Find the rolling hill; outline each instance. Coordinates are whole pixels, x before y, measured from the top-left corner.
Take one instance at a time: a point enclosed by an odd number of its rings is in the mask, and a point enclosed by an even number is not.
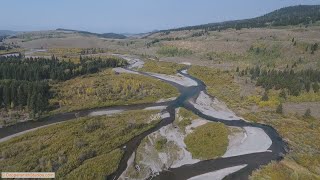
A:
[[[17,34],[17,32],[9,30],[0,30],[0,36],[8,36]]]
[[[216,23],[212,23],[200,25],[183,27],[174,29],[166,30],[162,31],[170,31],[191,30],[203,29],[212,30],[221,30],[231,28],[239,29],[244,28],[255,28],[259,27],[278,26],[297,25],[301,24],[306,25],[316,22],[320,20],[320,5],[301,5],[297,6],[292,6],[279,9],[259,17],[248,19],[228,21]]]
[[[102,33],[104,34],[94,33],[86,31],[73,30],[69,29],[68,29],[59,28],[55,30],[60,31],[73,32],[85,35],[90,35],[97,36],[103,38],[118,39],[123,39],[128,38],[125,35],[113,33]]]

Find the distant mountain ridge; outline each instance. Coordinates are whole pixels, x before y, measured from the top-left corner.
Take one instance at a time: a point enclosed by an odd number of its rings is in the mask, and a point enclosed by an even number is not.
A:
[[[56,28],[56,31],[60,31],[73,32],[82,34],[87,35],[92,35],[97,36],[103,38],[118,39],[124,39],[128,37],[126,36],[121,34],[111,33],[102,33],[104,34],[94,33],[86,31],[73,30],[69,29],[58,28],[57,30]]]
[[[0,36],[9,36],[17,34],[19,32],[8,30],[0,30]]]
[[[167,31],[193,30],[201,29],[212,30],[221,30],[231,28],[239,29],[244,28],[253,28],[273,26],[278,26],[297,25],[302,24],[306,25],[313,22],[320,21],[320,5],[300,5],[298,6],[292,6],[279,9],[259,17],[248,19],[228,21],[215,23],[204,24],[202,25],[190,26],[178,28],[166,30],[162,30],[162,32]]]

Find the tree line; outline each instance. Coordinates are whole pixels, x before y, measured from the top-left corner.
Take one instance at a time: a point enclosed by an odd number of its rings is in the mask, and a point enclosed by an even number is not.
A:
[[[27,58],[25,59],[20,56],[11,56],[9,57],[0,57],[0,79],[10,79],[32,81],[36,81],[45,80],[49,79],[62,81],[67,80],[80,75],[89,74],[98,72],[102,68],[123,66],[126,65],[126,61],[113,57],[104,59],[100,58],[80,57],[80,63],[76,63],[69,61],[60,61],[53,55],[51,59],[39,58]]]
[[[104,53],[107,51],[101,48],[88,48],[86,49],[82,49],[80,53],[82,55],[91,54]]]
[[[25,107],[29,110],[34,114],[44,111],[47,107],[49,103],[48,102],[50,95],[49,90],[49,86],[47,82],[42,82],[36,81],[32,82],[28,81],[8,80],[0,80],[0,107],[11,108],[11,109],[16,108],[21,108]]]
[[[278,90],[282,89],[284,94],[286,89],[289,95],[298,96],[303,89],[307,92],[311,92],[311,88],[315,92],[319,92],[320,86],[319,87],[320,77],[320,71],[318,70],[309,69],[305,70],[297,71],[296,72],[292,69],[287,69],[282,71],[278,70],[271,69],[273,70],[262,69],[258,66],[257,66],[250,69],[246,69],[239,72],[239,69],[236,70],[242,75],[250,74],[252,79],[256,80],[256,85],[261,86],[267,90],[274,88],[274,89]]]
[[[2,45],[0,45],[0,50],[3,50],[8,51],[14,48],[11,48],[13,47]],[[1,37],[0,39],[1,40]],[[1,42],[2,41],[0,41],[0,42]]]
[[[111,67],[115,67],[127,65],[125,60],[114,57],[104,58],[84,57],[80,57],[80,63],[76,63],[69,61],[61,61],[53,55],[51,59],[39,58],[24,58],[21,54],[18,56],[0,57],[0,108],[22,108],[26,107],[31,114],[36,115],[48,109],[50,95],[50,87],[48,83],[49,80],[64,81],[80,75],[95,73],[104,68]]]
[[[238,30],[242,28],[256,28],[272,26],[278,26],[297,25],[301,24],[306,26],[312,23],[314,23],[320,20],[320,5],[300,5],[298,6],[293,6],[280,9],[259,17],[249,19],[229,21],[217,23],[212,23],[194,26],[184,27],[175,29],[165,30],[161,32],[170,31],[192,30],[196,30],[200,29],[210,31],[218,31],[227,29],[232,28]]]

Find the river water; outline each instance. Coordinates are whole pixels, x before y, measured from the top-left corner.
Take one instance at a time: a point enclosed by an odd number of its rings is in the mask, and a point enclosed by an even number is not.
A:
[[[203,82],[187,74],[183,74],[180,70],[180,74],[192,79],[199,84],[196,86],[187,87],[165,80],[161,80],[176,87],[180,91],[180,95],[176,100],[167,102],[136,105],[119,106],[104,108],[100,108],[63,113],[52,116],[36,121],[30,121],[17,124],[13,126],[5,127],[0,129],[0,140],[28,130],[44,126],[74,119],[78,117],[84,117],[93,112],[100,111],[119,110],[123,111],[128,110],[143,109],[148,107],[161,106],[168,106],[164,111],[169,112],[170,116],[162,120],[153,128],[135,137],[118,148],[123,148],[124,154],[121,160],[117,171],[106,178],[107,179],[118,179],[122,173],[127,169],[127,162],[131,156],[136,150],[142,140],[150,134],[171,123],[175,120],[175,109],[179,107],[183,107],[191,111],[204,119],[216,122],[220,122],[230,127],[257,127],[263,129],[273,142],[269,149],[271,151],[243,155],[231,157],[212,159],[214,160],[201,161],[195,164],[187,165],[161,172],[159,176],[153,177],[151,179],[175,180],[186,179],[210,172],[222,169],[239,165],[247,164],[247,166],[239,171],[236,172],[225,177],[225,179],[235,179],[239,180],[246,179],[251,175],[253,171],[261,166],[269,163],[274,160],[281,160],[286,152],[286,145],[274,128],[273,127],[256,123],[252,123],[242,120],[228,120],[218,119],[204,114],[194,107],[188,100],[193,99],[198,97],[201,91],[205,91],[206,87]],[[141,74],[149,76],[146,72]]]

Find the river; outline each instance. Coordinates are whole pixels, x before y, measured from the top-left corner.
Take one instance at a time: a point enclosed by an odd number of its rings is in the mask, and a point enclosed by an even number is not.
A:
[[[128,161],[139,145],[144,138],[163,127],[172,123],[175,119],[175,108],[183,107],[191,111],[202,118],[210,121],[219,122],[231,127],[254,127],[261,128],[269,136],[272,141],[272,144],[267,152],[261,152],[242,155],[231,157],[219,158],[211,160],[201,161],[191,165],[185,165],[177,168],[173,168],[162,172],[156,177],[150,177],[150,179],[165,179],[163,180],[187,179],[204,174],[222,169],[246,164],[247,166],[236,172],[227,175],[224,179],[230,179],[245,180],[251,175],[254,170],[258,169],[261,165],[265,165],[274,160],[281,160],[286,152],[287,145],[281,138],[275,129],[270,126],[256,123],[252,123],[242,120],[225,120],[206,115],[192,105],[189,100],[193,98],[197,98],[202,91],[206,92],[206,85],[201,81],[189,75],[183,71],[179,71],[180,74],[197,82],[197,85],[191,86],[183,86],[177,83],[152,76],[148,73],[139,72],[140,74],[160,79],[174,86],[179,90],[180,94],[178,98],[172,101],[167,102],[146,104],[136,105],[118,106],[77,111],[59,114],[42,119],[38,121],[30,121],[21,123],[7,127],[0,128],[0,142],[11,138],[24,132],[54,124],[74,119],[78,117],[83,117],[87,116],[91,113],[101,111],[122,111],[138,109],[143,109],[148,107],[163,106],[168,106],[164,111],[169,112],[170,116],[161,120],[155,127],[135,137],[128,142],[119,147],[124,149],[124,154],[116,171],[105,179],[118,179],[122,173],[126,170]],[[130,68],[125,70],[132,71]]]

